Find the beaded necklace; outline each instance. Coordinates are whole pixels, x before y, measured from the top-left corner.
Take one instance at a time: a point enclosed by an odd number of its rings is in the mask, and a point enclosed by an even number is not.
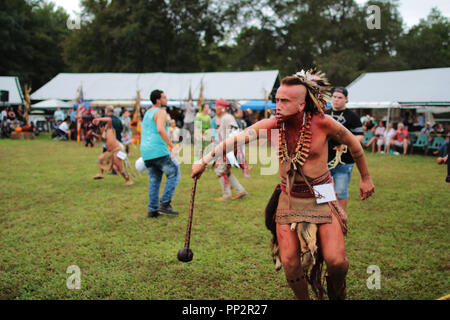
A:
[[[279,144],[279,158],[282,162],[285,161],[289,161],[292,165],[294,170],[297,170],[297,166],[302,167],[309,155],[312,138],[311,129],[311,123],[312,117],[310,113],[304,112],[302,126],[296,148],[292,158],[288,153],[287,141],[285,135],[285,126],[284,122],[280,125]]]

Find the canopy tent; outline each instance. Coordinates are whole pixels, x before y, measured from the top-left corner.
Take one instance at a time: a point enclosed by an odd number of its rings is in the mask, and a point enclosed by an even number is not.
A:
[[[109,105],[115,105],[123,107],[133,107],[137,104],[135,100],[95,100],[89,102],[89,106],[92,107],[105,107]],[[167,102],[167,106],[171,106],[178,107],[184,102],[174,100],[170,100]],[[149,100],[142,100],[140,101],[141,107],[147,108],[152,106],[153,105],[151,101]]]
[[[72,108],[74,107],[74,103],[69,102],[65,102],[57,99],[48,99],[50,100],[45,100],[38,103],[32,105],[31,108],[34,109],[55,109],[59,107],[60,108]]]
[[[347,87],[349,100],[347,107],[358,109],[395,108],[413,108],[415,109],[433,107],[434,108],[446,108],[450,107],[450,91],[448,87],[450,82],[450,68],[434,68],[428,69],[402,71],[366,73],[362,75],[355,80]]]
[[[200,96],[203,86],[203,99],[208,100],[224,99],[229,100],[244,100],[265,99],[274,87],[279,75],[277,70],[268,71],[196,73],[74,73],[61,73],[31,95],[31,99],[36,100],[56,99],[65,100],[71,100],[75,98],[77,89],[82,86],[85,100],[120,101],[136,100],[137,91],[140,90],[142,97],[147,98],[154,89],[164,90],[170,100],[183,100],[188,99],[190,95],[195,99]]]
[[[450,82],[450,68],[431,68],[427,69],[402,71],[365,73],[355,80],[347,87],[349,100],[347,107],[353,109],[387,109],[387,114],[386,119],[389,123],[391,115],[391,109],[416,109],[416,112],[425,113],[427,119],[432,120],[432,113],[442,113],[450,111],[450,92],[447,87]]]
[[[20,105],[24,103],[24,97],[18,77],[10,76],[0,76],[0,90],[9,92],[9,100],[7,103],[10,105]]]
[[[264,100],[254,100],[252,101],[245,101],[241,102],[240,108],[243,110],[249,109],[254,110],[263,110],[268,109],[266,110],[274,109],[276,108],[276,104],[269,100],[266,104],[266,101]]]

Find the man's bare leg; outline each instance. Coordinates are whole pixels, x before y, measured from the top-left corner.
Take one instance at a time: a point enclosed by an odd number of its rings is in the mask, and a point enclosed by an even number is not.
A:
[[[349,266],[349,262],[345,254],[345,243],[342,228],[334,215],[332,215],[332,224],[321,224],[318,229],[319,239],[323,257],[327,267],[327,278],[328,296],[330,300],[341,299],[345,299],[346,294],[345,279]]]
[[[305,280],[303,271],[300,264],[300,246],[297,232],[290,229],[290,225],[285,225],[277,224],[276,226],[277,236],[280,252],[282,262],[287,281],[297,298],[303,300],[309,300],[309,294],[306,280]]]
[[[348,202],[348,198],[344,198],[346,199],[337,199],[339,205],[345,212],[347,207]]]
[[[103,158],[103,154],[98,157],[99,167],[99,172],[95,177],[94,175],[94,179],[103,179],[104,177],[103,172],[105,171],[101,168],[100,163],[100,162]]]
[[[113,167],[115,171],[120,173],[125,180],[125,183],[129,185],[129,184],[133,184],[133,183],[127,173],[123,170],[122,161],[123,160],[119,159],[115,154],[113,160],[114,162]]]

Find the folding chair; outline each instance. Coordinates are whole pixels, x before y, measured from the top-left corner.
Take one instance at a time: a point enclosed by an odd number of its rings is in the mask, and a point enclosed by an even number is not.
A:
[[[368,143],[374,136],[374,133],[370,131],[369,131],[365,133],[362,143],[364,145]]]
[[[429,149],[437,151],[445,141],[444,137],[438,136],[436,136],[433,140],[431,146],[428,147],[426,151],[427,154]]]
[[[411,145],[411,155],[413,152],[415,147],[416,148],[421,148],[425,150],[428,144],[428,136],[425,134],[419,134],[415,143]]]

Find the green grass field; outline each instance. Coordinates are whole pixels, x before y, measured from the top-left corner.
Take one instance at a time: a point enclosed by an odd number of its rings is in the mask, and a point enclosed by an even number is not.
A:
[[[126,187],[120,177],[107,174],[102,182],[91,179],[97,172],[96,157],[101,153],[101,147],[87,148],[75,142],[51,141],[47,135],[31,141],[0,140],[0,246],[0,299],[295,299],[282,272],[274,271],[269,244],[271,235],[264,225],[264,208],[278,180],[277,175],[261,176],[259,165],[253,166],[252,177],[246,180],[237,169],[235,174],[250,194],[245,199],[224,203],[216,203],[212,200],[220,195],[220,187],[212,172],[208,170],[198,182],[191,241],[194,258],[189,264],[177,261],[177,252],[184,244],[192,184],[189,165],[181,165],[182,177],[171,205],[180,212],[179,216],[163,216],[157,219],[147,219],[148,179],[145,173],[136,179],[134,186]],[[450,184],[445,183],[446,167],[437,165],[434,157],[420,155],[406,156],[387,156],[368,153],[368,163],[376,189],[374,196],[365,202],[360,201],[358,188],[359,174],[355,168],[350,190],[349,215],[349,232],[346,243],[350,266],[347,281],[348,299],[436,299],[450,293],[449,232]],[[70,265],[77,265],[81,271],[81,290],[69,290],[66,285],[69,275],[66,271]],[[377,265],[381,271],[381,289],[368,290],[366,282],[371,275],[366,272],[369,265]],[[131,155],[132,165],[138,157],[138,148]]]

